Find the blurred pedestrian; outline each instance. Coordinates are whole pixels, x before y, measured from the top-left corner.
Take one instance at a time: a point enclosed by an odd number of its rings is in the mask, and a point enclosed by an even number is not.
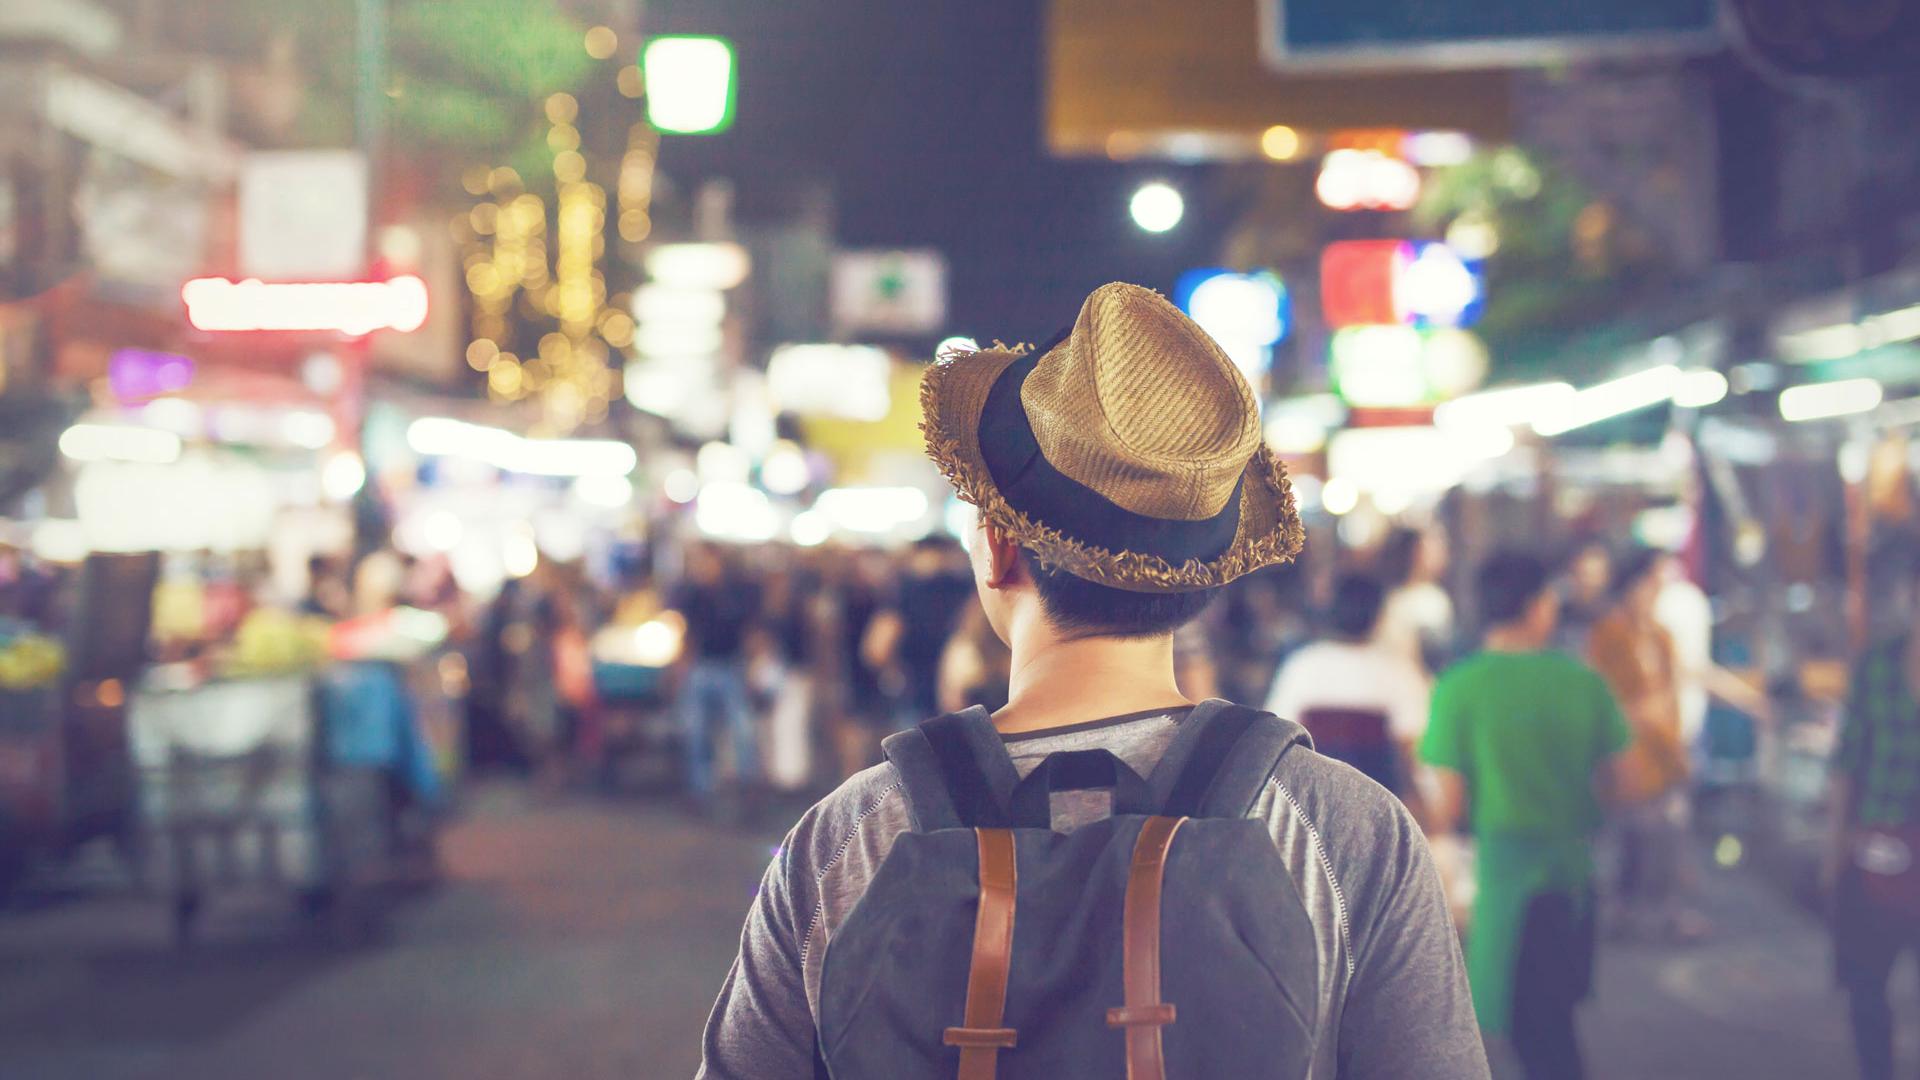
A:
[[[553,759],[554,784],[569,782],[577,776],[601,776],[608,746],[605,717],[595,681],[589,635],[600,621],[589,585],[576,567],[569,567],[549,600],[547,645],[551,652],[556,700],[560,713],[560,747]]]
[[[896,685],[896,727],[906,727],[939,714],[938,691],[940,660],[963,609],[975,602],[971,578],[966,572],[964,554],[952,540],[936,535],[917,540],[906,555],[892,605],[876,617],[875,645],[870,662]]]
[[[473,644],[469,670],[471,679],[465,732],[468,761],[477,768],[492,766],[526,768],[530,762],[517,727],[515,681],[517,629],[524,607],[524,578],[508,578],[497,595],[485,606]]]
[[[347,617],[351,604],[350,593],[339,560],[323,554],[314,554],[307,561],[307,587],[298,607],[302,614],[338,620]]]
[[[1475,903],[1467,944],[1467,961],[1479,1023],[1489,1035],[1508,1040],[1529,1080],[1577,1080],[1585,1074],[1574,1023],[1577,1004],[1590,993],[1595,945],[1592,840],[1604,817],[1595,784],[1609,771],[1611,758],[1629,744],[1631,734],[1604,680],[1573,658],[1552,649],[1559,603],[1544,563],[1524,553],[1500,552],[1489,558],[1478,574],[1479,604],[1489,625],[1480,651],[1443,673],[1434,689],[1430,722],[1420,754],[1438,773],[1433,829],[1445,833],[1468,814],[1477,846]]]
[[[1305,725],[1321,754],[1347,762],[1401,798],[1421,821],[1426,818],[1415,776],[1417,744],[1428,723],[1429,685],[1425,674],[1403,656],[1373,639],[1385,594],[1377,578],[1350,573],[1337,580],[1327,620],[1331,636],[1297,649],[1280,669],[1267,702],[1267,710]]]
[[[844,777],[872,764],[878,755],[880,739],[893,730],[895,704],[900,688],[897,674],[889,666],[902,627],[898,618],[886,616],[894,608],[892,566],[887,556],[874,550],[853,554],[849,573],[843,579],[839,608],[841,678],[843,682],[842,721],[838,726],[838,744]]]
[[[769,573],[764,583],[758,616],[749,640],[749,682],[766,709],[766,745],[762,756],[767,780],[775,788],[790,792],[804,789],[811,783],[813,736],[813,689],[809,600],[796,569],[781,566]]]
[[[768,866],[704,1037],[701,1076],[717,1080],[751,1077],[993,1075],[996,1065],[1032,1075],[1111,1075],[1153,1076],[1283,1076],[1330,1080],[1480,1080],[1489,1076],[1454,932],[1418,826],[1387,793],[1313,752],[1298,725],[1220,701],[1194,703],[1175,681],[1174,631],[1200,614],[1221,586],[1261,567],[1290,562],[1305,538],[1279,463],[1262,444],[1254,397],[1231,360],[1175,307],[1144,288],[1114,284],[1095,291],[1069,334],[1032,353],[995,348],[936,364],[923,387],[929,453],[981,514],[968,551],[985,618],[1013,653],[1008,704],[947,715],[888,739],[886,763],[860,773],[806,814]],[[1158,966],[1162,937],[1176,960]]]
[[[939,675],[939,712],[950,713],[976,706],[995,712],[1007,705],[1011,670],[1011,652],[993,630],[983,609],[977,604],[970,604],[962,613],[958,626],[943,653]]]
[[[1623,560],[1616,573],[1608,613],[1594,625],[1589,640],[1589,661],[1607,682],[1628,719],[1633,741],[1618,763],[1615,789],[1620,863],[1615,892],[1621,926],[1628,934],[1692,940],[1708,930],[1702,917],[1682,906],[1692,878],[1688,790],[1690,760],[1681,731],[1678,657],[1671,637],[1654,614],[1665,579],[1662,553],[1640,548]]]
[[[1894,1059],[1894,1022],[1888,992],[1891,973],[1903,953],[1920,953],[1920,634],[1911,629],[1920,609],[1920,563],[1912,547],[1877,552],[1872,580],[1882,609],[1898,629],[1871,647],[1857,663],[1832,765],[1832,834],[1824,876],[1833,894],[1833,931],[1838,981],[1848,996],[1854,1042],[1862,1080],[1892,1080]]]
[[[716,548],[696,543],[685,551],[685,580],[675,591],[669,605],[685,619],[685,672],[679,691],[678,711],[684,752],[684,780],[690,796],[700,805],[709,802],[715,790],[712,729],[718,725],[730,743],[737,782],[748,789],[759,779],[758,735],[749,696],[746,668],[747,633],[758,612],[758,593],[744,575],[729,572],[728,565]]]
[[[1560,624],[1556,640],[1559,648],[1575,656],[1587,655],[1589,637],[1593,627],[1609,610],[1609,594],[1613,581],[1612,555],[1604,538],[1592,538],[1578,545],[1567,563],[1564,576]]]
[[[1454,650],[1455,608],[1442,582],[1449,556],[1446,538],[1438,528],[1419,530],[1401,527],[1386,539],[1377,558],[1376,573],[1389,589],[1375,632],[1378,643],[1430,673]]]

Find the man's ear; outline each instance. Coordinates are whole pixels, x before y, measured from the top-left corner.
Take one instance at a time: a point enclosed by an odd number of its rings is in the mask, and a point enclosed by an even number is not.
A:
[[[989,588],[1002,589],[1021,583],[1025,576],[1020,546],[1015,543],[997,526],[987,525],[984,529],[988,567],[985,583]]]

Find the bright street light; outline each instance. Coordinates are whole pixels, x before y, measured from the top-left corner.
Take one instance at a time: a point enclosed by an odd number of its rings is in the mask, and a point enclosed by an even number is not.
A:
[[[1870,378],[1857,378],[1830,382],[1795,386],[1782,390],[1778,402],[1780,414],[1786,421],[1797,422],[1838,417],[1870,411],[1880,405],[1883,399],[1883,388],[1879,382]]]
[[[1165,182],[1154,181],[1144,184],[1135,191],[1130,202],[1130,213],[1136,225],[1143,230],[1152,233],[1164,233],[1175,227],[1184,216],[1184,199],[1178,190]]]
[[[644,46],[642,62],[649,122],[662,131],[679,134],[710,134],[725,130],[733,120],[735,88],[735,60],[732,45],[723,38],[704,36],[676,35],[655,37]]]

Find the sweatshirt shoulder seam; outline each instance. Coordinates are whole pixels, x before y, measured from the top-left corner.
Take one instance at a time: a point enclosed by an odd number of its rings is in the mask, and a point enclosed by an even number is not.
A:
[[[832,855],[819,869],[814,876],[814,903],[802,941],[800,954],[802,970],[806,967],[814,934],[824,913],[825,898],[824,885],[825,878],[849,850],[870,817],[880,809],[887,799],[903,787],[903,781],[895,780],[876,794],[871,802],[857,815]]]

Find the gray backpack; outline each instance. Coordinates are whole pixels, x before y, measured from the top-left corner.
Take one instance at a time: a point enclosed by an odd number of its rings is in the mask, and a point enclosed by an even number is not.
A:
[[[828,947],[820,989],[817,1073],[837,1080],[1130,1078],[1305,1077],[1312,1057],[1318,978],[1315,936],[1299,894],[1263,823],[1246,818],[1282,754],[1307,739],[1301,727],[1253,710],[1210,701],[1190,713],[1158,766],[1144,779],[1106,750],[1053,753],[1023,781],[983,709],[944,716],[887,739],[884,752],[903,778],[914,831],[900,836]],[[1062,834],[1051,830],[1050,795],[1085,788],[1112,791],[1113,816]]]

